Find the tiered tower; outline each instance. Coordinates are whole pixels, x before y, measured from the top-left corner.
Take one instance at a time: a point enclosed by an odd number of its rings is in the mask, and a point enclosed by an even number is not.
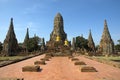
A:
[[[49,52],[57,52],[52,55],[56,56],[62,56],[71,55],[70,50],[70,43],[67,39],[67,35],[64,31],[64,23],[63,18],[59,12],[55,17],[54,20],[54,28],[51,34],[50,35],[50,40],[46,43],[47,49]],[[60,53],[57,53],[58,52]]]
[[[64,42],[67,37],[66,33],[64,31],[64,25],[63,18],[59,12],[55,17],[54,22],[54,28],[51,34],[50,35],[50,41],[56,41],[56,37],[59,36],[62,41]]]
[[[27,50],[28,43],[29,39],[29,29],[27,28],[26,36],[25,37],[23,47]]]
[[[14,18],[11,18],[10,25],[9,29],[3,44],[3,51],[2,55],[7,56],[12,56],[17,55],[18,49],[18,44],[14,30],[13,19]]]
[[[89,32],[88,42],[88,46],[90,49],[90,51],[95,51],[95,45],[92,37],[91,30]]]
[[[104,55],[113,54],[114,52],[114,43],[109,32],[108,26],[107,25],[107,21],[105,19],[104,24],[104,28],[102,36],[100,43],[100,50]]]
[[[76,44],[75,46],[76,42],[75,38],[73,38],[72,41],[71,50],[75,51],[76,47]]]
[[[60,45],[64,45],[64,41],[67,39],[67,35],[64,31],[64,25],[63,18],[59,12],[55,17],[54,20],[54,28],[51,34],[50,35],[50,41],[47,42],[47,46],[54,46],[54,42],[55,43],[57,42],[55,41],[60,42]]]

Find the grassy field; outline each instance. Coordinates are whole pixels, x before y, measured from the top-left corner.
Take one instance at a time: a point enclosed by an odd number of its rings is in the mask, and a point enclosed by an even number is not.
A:
[[[110,57],[98,56],[97,57],[93,57],[101,60],[113,61],[118,62],[120,62],[120,56],[116,57],[110,56]]]
[[[22,56],[14,56],[10,57],[0,57],[0,61],[11,61],[19,59],[22,59],[24,57]]]
[[[104,56],[95,56],[91,57],[86,57],[88,58],[96,61],[110,65],[115,67],[120,68],[120,56],[113,57],[113,56],[106,57]]]
[[[28,59],[39,55],[39,54],[34,55],[32,54],[31,54],[27,56],[17,56],[5,57],[0,57],[0,67],[3,67],[14,63]]]

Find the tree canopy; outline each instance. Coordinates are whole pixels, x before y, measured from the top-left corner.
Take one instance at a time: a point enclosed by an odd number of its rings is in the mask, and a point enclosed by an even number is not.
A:
[[[83,37],[79,36],[77,36],[76,39],[76,47],[81,48],[88,49],[88,45],[86,44],[88,44],[88,40]]]
[[[2,51],[3,47],[1,41],[0,44],[0,53]]]
[[[27,48],[29,52],[36,51],[34,50],[39,50],[40,38],[38,36],[34,36],[36,37],[30,38],[29,39],[27,43]]]

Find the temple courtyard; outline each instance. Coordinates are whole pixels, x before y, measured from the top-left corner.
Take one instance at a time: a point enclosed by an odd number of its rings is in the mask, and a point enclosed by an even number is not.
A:
[[[76,59],[77,57],[80,61],[84,61],[87,65],[92,66],[98,71],[96,72],[81,72],[80,70],[80,66],[78,65],[74,65],[74,61],[72,61],[67,57],[53,57],[48,61],[46,61],[46,65],[40,65],[41,71],[37,72],[24,72],[22,71],[22,67],[30,65],[34,65],[34,62],[37,61],[38,61],[45,56],[44,54],[42,55],[32,58],[16,63],[3,67],[0,68],[0,80],[14,80],[16,78],[20,78],[16,80],[22,79],[20,80],[24,79],[25,80],[120,80],[120,75],[119,77],[120,71],[120,69],[118,68],[113,67],[109,65],[98,62],[94,60],[89,60],[91,59],[86,58],[83,56],[77,56]]]

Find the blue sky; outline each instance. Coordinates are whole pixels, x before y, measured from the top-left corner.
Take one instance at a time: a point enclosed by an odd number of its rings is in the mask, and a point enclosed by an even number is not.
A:
[[[10,18],[13,17],[14,21],[14,28],[18,42],[23,42],[26,32],[26,28],[28,27],[29,29],[30,37],[33,37],[34,35],[35,34],[40,37],[44,37],[46,41],[48,41],[50,37],[50,33],[52,32],[53,28],[53,23],[55,15],[59,12],[62,14],[64,21],[64,29],[67,34],[68,40],[72,40],[73,37],[80,36],[82,33],[85,38],[88,38],[89,30],[90,29],[91,29],[94,41],[96,45],[98,45],[100,41],[102,34],[104,25],[104,21],[106,18],[111,36],[115,43],[116,44],[117,44],[117,40],[120,39],[120,0],[0,0],[0,41],[3,42],[6,36],[9,26],[10,22]]]

